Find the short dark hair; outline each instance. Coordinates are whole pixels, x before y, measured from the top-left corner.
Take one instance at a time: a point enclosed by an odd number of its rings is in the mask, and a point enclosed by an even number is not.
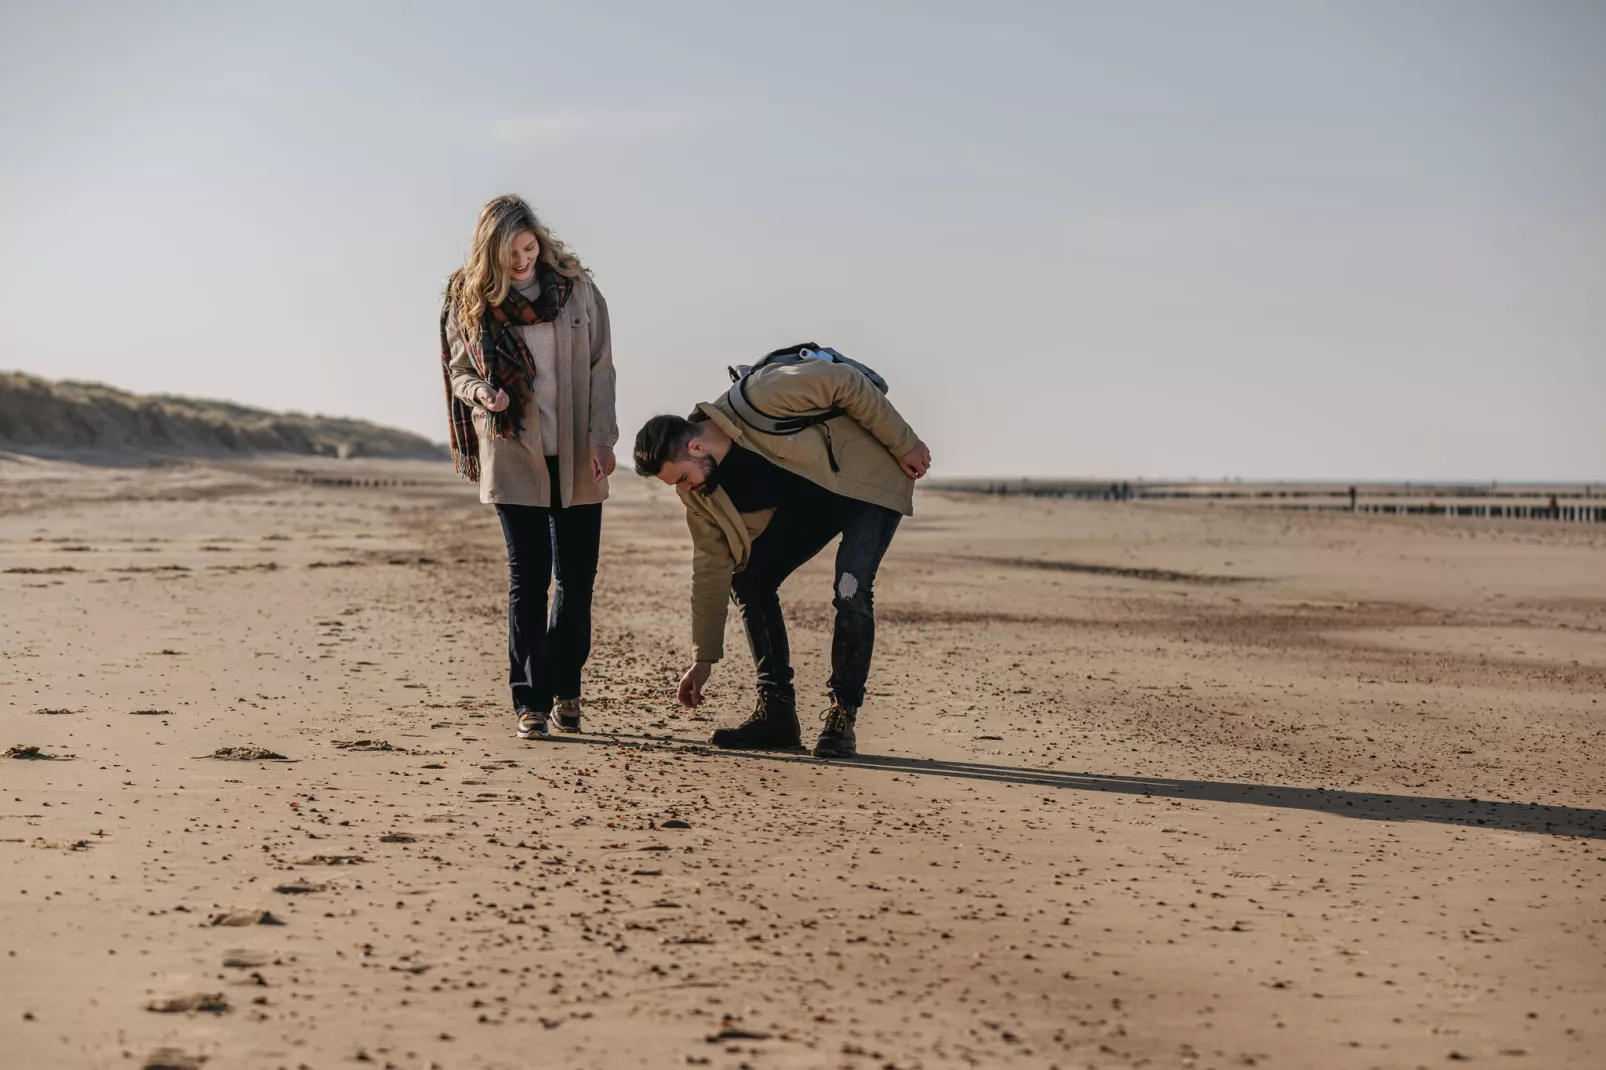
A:
[[[667,464],[690,457],[686,447],[688,442],[697,435],[698,429],[693,422],[680,416],[664,414],[652,417],[642,427],[636,436],[634,450],[634,463],[637,474],[644,477],[656,477]]]

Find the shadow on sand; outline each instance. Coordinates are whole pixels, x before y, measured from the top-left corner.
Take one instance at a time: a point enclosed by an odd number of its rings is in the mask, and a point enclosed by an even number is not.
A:
[[[1243,783],[1078,773],[981,763],[870,755],[862,755],[851,763],[855,767],[907,774],[975,780],[1067,790],[1092,791],[1202,802],[1219,802],[1318,812],[1365,820],[1426,822],[1480,828],[1606,840],[1606,810],[1462,798],[1451,798]],[[746,760],[785,763],[828,764],[801,751],[721,751],[701,741],[666,735],[617,733],[604,736],[551,736],[551,742],[588,744],[639,743],[684,748]]]

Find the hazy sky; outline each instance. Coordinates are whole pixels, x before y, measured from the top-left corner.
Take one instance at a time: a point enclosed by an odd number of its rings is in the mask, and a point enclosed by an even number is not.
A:
[[[725,366],[809,338],[874,364],[937,457],[937,474],[1606,479],[1606,5],[1596,2],[1437,0],[872,3],[84,3],[0,1],[0,368],[379,420],[445,439],[436,327],[441,283],[462,256],[480,204],[502,191],[524,194],[589,264],[612,307],[624,452],[643,418],[717,395]]]

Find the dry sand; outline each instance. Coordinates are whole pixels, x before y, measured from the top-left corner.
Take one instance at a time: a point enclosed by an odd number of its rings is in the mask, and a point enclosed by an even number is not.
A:
[[[0,760],[0,1061],[7,1067],[665,1067],[1278,1067],[1599,1066],[1606,1041],[1606,533],[1556,524],[1254,513],[1222,506],[999,501],[926,493],[895,543],[879,585],[880,643],[855,764],[713,752],[698,743],[711,725],[671,699],[686,651],[687,536],[670,494],[623,476],[607,509],[586,735],[530,744],[514,740],[503,687],[506,564],[494,516],[438,465],[327,463],[319,474],[407,481],[384,487],[295,482],[290,465],[121,469],[0,461],[0,746],[38,747],[38,757]],[[802,695],[823,698],[830,573],[818,561],[788,585]],[[752,671],[736,657],[715,673],[713,713],[735,721],[747,705]],[[251,746],[288,761],[208,758]]]

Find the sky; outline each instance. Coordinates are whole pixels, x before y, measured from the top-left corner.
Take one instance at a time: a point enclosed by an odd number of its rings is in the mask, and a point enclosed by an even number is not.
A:
[[[885,374],[895,403],[933,449],[936,476],[1013,475],[1141,478],[1606,480],[1606,6],[1589,0],[1148,0],[1041,3],[357,3],[0,2],[0,368],[383,422],[444,440],[447,425],[436,334],[442,283],[462,260],[479,207],[499,193],[519,192],[587,263],[611,306],[623,455],[644,418],[713,398],[726,387],[725,367],[804,339],[835,347]]]

